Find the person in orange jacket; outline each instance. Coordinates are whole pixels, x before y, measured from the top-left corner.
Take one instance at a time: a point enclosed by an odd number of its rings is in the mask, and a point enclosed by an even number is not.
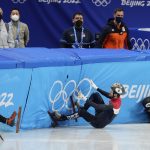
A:
[[[105,26],[103,30],[100,34],[100,37],[98,41],[97,42],[97,46],[95,46],[99,48],[122,49],[132,49],[132,47],[129,38],[129,32],[127,27],[123,21],[124,13],[123,9],[121,8],[117,8],[114,12],[114,18],[112,18],[108,19],[107,25]]]

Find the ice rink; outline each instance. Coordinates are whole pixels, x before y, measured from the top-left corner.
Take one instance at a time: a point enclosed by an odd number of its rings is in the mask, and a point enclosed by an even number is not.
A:
[[[113,124],[114,125],[109,125],[107,126],[103,129],[96,129],[92,127],[88,126],[89,127],[61,127],[45,129],[39,129],[23,131],[17,134],[13,132],[2,132],[0,133],[4,139],[3,143],[1,139],[0,141],[0,150],[150,150],[150,124],[123,124],[119,125]]]

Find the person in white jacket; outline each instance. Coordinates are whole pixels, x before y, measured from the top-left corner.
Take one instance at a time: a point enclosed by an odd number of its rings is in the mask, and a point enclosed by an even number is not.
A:
[[[6,27],[9,26],[5,23],[4,22],[2,18],[3,18],[3,11],[0,7],[0,48],[14,48],[15,47],[15,43],[14,42],[12,33],[9,29],[9,28]]]
[[[11,21],[9,23],[9,28],[10,28],[13,35],[13,37],[15,44],[15,48],[22,48],[26,47],[29,41],[29,31],[28,26],[27,24],[20,21],[20,10],[16,8],[12,8],[10,17],[11,19]]]

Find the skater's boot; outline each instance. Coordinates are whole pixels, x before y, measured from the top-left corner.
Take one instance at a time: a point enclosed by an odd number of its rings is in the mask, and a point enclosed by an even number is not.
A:
[[[68,120],[66,116],[66,115],[61,114],[57,111],[54,111],[55,117],[57,121],[63,121]]]
[[[57,120],[60,120],[61,119],[61,115],[58,111],[54,111],[54,114]]]
[[[6,124],[12,127],[16,124],[15,123],[16,111],[14,111],[10,117],[10,119],[9,117],[6,121]]]

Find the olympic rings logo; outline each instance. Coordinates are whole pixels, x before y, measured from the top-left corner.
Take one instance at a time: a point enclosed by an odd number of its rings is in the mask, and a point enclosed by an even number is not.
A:
[[[26,0],[12,0],[13,3],[18,3],[22,4],[26,2]]]
[[[69,100],[71,95],[73,95],[74,98],[80,103],[81,98],[80,100],[75,93],[79,88],[80,90],[80,87],[84,86],[84,84],[88,85],[88,87],[86,87],[87,92],[83,94],[87,97],[90,95],[91,91],[92,88],[90,84],[90,80],[87,78],[85,78],[83,79],[77,84],[75,80],[72,80],[68,81],[64,86],[62,82],[63,81],[57,80],[55,81],[50,89],[49,94],[49,98],[50,102],[52,105],[52,111],[60,111],[64,108],[66,108],[68,110],[72,110],[72,107],[69,107]],[[58,109],[55,108],[55,107],[57,103],[61,102],[59,103],[61,103],[61,107],[60,105]]]
[[[135,39],[133,36],[130,40],[132,45],[133,45],[132,49],[135,50],[140,50],[149,49],[150,47],[150,43],[149,39],[144,39],[144,40],[141,38]]]
[[[92,1],[96,6],[100,6],[105,7],[111,3],[111,0],[92,0]]]

